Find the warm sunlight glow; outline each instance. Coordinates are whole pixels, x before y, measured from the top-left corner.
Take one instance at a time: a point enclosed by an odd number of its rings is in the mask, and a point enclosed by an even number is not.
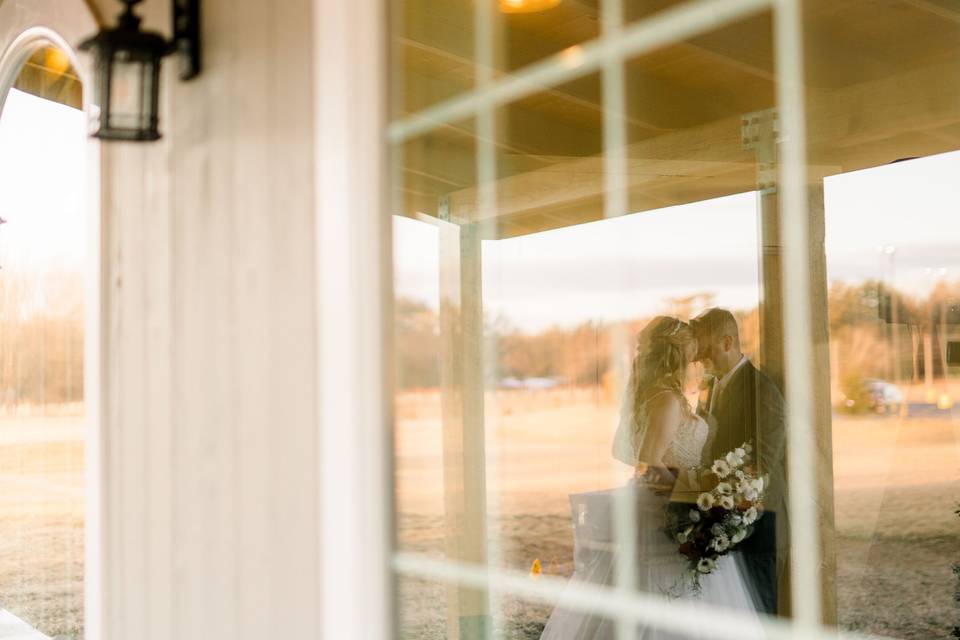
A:
[[[60,49],[53,47],[49,47],[45,49],[45,55],[44,66],[51,72],[57,75],[63,75],[71,66],[71,62],[68,56]]]
[[[503,13],[530,13],[548,10],[560,5],[561,0],[500,0],[500,8]]]

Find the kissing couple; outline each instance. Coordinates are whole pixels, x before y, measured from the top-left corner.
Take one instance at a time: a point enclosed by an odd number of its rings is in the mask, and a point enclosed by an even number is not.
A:
[[[688,322],[669,316],[656,317],[638,334],[635,354],[612,450],[614,458],[635,468],[635,480],[624,488],[570,496],[574,523],[574,580],[614,585],[618,572],[631,571],[630,581],[639,591],[750,612],[776,615],[778,579],[785,561],[786,525],[784,458],[784,400],[776,385],[742,353],[737,320],[730,311],[714,307]],[[667,512],[690,510],[692,497],[711,482],[710,463],[741,446],[747,442],[754,453],[756,470],[768,479],[763,514],[752,528],[752,533],[730,553],[720,557],[713,571],[700,577],[698,589],[684,588],[688,561],[679,551],[675,538],[667,533]],[[561,605],[549,616],[541,640],[605,640],[617,637],[614,621]],[[632,532],[636,541],[630,567],[624,567],[614,527],[614,512],[626,491],[634,505]],[[673,640],[677,635],[640,625],[634,637],[646,640]],[[706,387],[700,391],[695,372],[708,370]],[[710,637],[709,629],[704,629],[702,638]]]

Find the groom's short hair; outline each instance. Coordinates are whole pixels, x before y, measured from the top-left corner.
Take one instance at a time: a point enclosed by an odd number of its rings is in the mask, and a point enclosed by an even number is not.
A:
[[[721,337],[729,335],[734,339],[734,345],[739,349],[740,341],[738,324],[734,315],[728,310],[720,308],[712,308],[705,311],[690,321],[690,325],[696,333],[705,332],[709,335],[711,340],[715,340]]]

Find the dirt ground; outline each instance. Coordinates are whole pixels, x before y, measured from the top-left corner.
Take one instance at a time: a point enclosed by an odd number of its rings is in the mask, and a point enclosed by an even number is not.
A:
[[[51,637],[67,639],[82,638],[83,628],[83,418],[77,414],[57,417],[0,417],[0,605]]]
[[[957,617],[951,563],[960,561],[960,520],[952,513],[960,499],[960,419],[834,416],[833,435],[838,615],[841,628],[898,638],[921,639],[947,637]],[[616,410],[596,389],[581,389],[573,391],[501,392],[487,399],[487,506],[493,528],[501,533],[496,541],[502,566],[527,572],[535,559],[539,559],[545,573],[563,577],[571,575],[573,542],[568,503],[568,494],[614,487],[624,481],[630,471],[610,458],[609,446],[616,421]],[[439,418],[439,397],[427,391],[397,398],[397,504],[400,548],[445,556],[442,437]],[[422,581],[402,580],[400,592],[400,613],[404,638],[444,638],[446,625],[446,587]],[[537,638],[551,608],[507,600],[503,632],[509,638]]]

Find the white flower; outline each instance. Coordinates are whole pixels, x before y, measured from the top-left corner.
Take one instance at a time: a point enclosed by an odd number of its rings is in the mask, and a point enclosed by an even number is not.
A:
[[[730,525],[737,526],[741,524],[743,520],[741,515],[735,512],[730,514],[729,514],[727,518]]]
[[[763,492],[765,486],[765,482],[763,477],[761,477],[756,479],[751,482],[751,487],[758,492]]]
[[[756,490],[752,488],[748,488],[747,490],[743,492],[743,498],[748,501],[754,501],[758,499],[759,495]]]
[[[723,552],[730,548],[730,539],[725,535],[719,535],[712,541],[711,545],[715,550],[719,552]]]
[[[745,457],[747,453],[745,448],[741,447],[737,447],[734,451],[737,457],[741,458]]]
[[[733,452],[728,452],[725,457],[725,461],[732,467],[736,467],[740,466],[743,462],[742,458],[738,456]]]
[[[752,452],[752,447],[749,443],[745,443],[742,445],[742,449],[748,454]]]
[[[720,482],[715,489],[718,494],[722,496],[730,495],[733,491],[733,487],[727,482]]]
[[[734,498],[730,495],[725,495],[720,498],[719,503],[722,508],[729,511],[733,509],[735,505]]]
[[[706,493],[701,493],[697,500],[697,505],[701,511],[708,511],[713,508],[715,504],[715,500],[713,495],[705,492]]]
[[[698,561],[697,567],[697,571],[703,574],[711,573],[715,569],[716,563],[713,559],[707,558],[703,558]]]
[[[743,481],[746,477],[743,471],[739,470],[737,470],[734,474],[737,480]]]
[[[731,544],[738,544],[745,539],[746,535],[746,529],[739,529],[731,536]]]
[[[716,460],[713,464],[711,468],[712,472],[720,478],[725,478],[730,474],[731,470],[729,466],[726,461],[722,460]]]
[[[711,532],[714,536],[718,536],[725,535],[725,529],[721,523],[715,523],[711,528]]]
[[[689,515],[689,519],[693,522],[699,522],[700,520],[700,513],[699,511],[695,509],[691,509],[688,515]]]
[[[757,520],[758,514],[756,507],[751,506],[743,515],[743,520],[744,524],[749,525],[753,524]]]

